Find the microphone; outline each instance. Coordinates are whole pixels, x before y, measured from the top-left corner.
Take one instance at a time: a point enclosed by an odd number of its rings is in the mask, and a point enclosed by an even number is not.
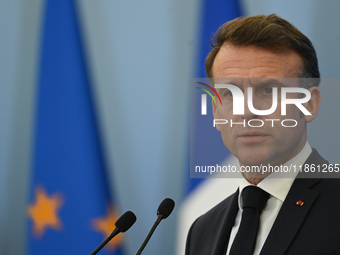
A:
[[[157,212],[157,218],[149,233],[144,241],[142,245],[139,249],[135,255],[140,255],[151,237],[156,228],[162,219],[166,219],[172,212],[175,205],[175,203],[172,199],[168,198],[165,198],[159,206]]]
[[[124,232],[128,230],[135,222],[136,221],[136,217],[134,213],[130,211],[126,211],[115,223],[115,228],[109,236],[90,254],[93,255],[94,255],[98,253],[112,238],[121,232]]]

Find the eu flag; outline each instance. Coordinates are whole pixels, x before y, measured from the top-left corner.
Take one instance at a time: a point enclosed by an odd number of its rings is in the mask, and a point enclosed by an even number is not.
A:
[[[40,50],[40,56],[37,92],[33,157],[30,200],[27,208],[28,222],[28,253],[36,255],[43,254],[90,254],[106,237],[114,228],[114,223],[117,219],[117,208],[112,205],[105,170],[105,166],[94,108],[87,69],[83,52],[75,3],[71,0],[47,0],[45,4]],[[117,236],[102,250],[100,254],[122,254],[122,243],[121,236]]]

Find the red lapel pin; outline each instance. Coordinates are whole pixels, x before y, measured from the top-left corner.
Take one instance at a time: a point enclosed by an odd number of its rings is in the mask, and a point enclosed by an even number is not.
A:
[[[295,203],[300,206],[301,206],[305,203],[304,202],[300,200]]]

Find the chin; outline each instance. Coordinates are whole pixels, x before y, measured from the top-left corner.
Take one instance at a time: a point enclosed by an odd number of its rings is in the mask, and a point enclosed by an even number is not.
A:
[[[268,155],[254,155],[254,153],[253,153],[249,155],[245,154],[239,157],[237,157],[242,165],[254,166],[263,164],[267,164],[265,163],[268,162]]]

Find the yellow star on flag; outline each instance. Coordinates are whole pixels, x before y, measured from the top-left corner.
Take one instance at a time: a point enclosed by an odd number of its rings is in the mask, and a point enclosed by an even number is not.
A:
[[[37,187],[35,190],[35,197],[33,202],[28,208],[28,216],[32,221],[33,224],[32,231],[35,236],[41,238],[45,232],[47,228],[49,228],[57,230],[61,229],[62,223],[58,215],[58,212],[63,203],[61,194],[56,193],[50,196],[48,195],[43,187]]]
[[[107,209],[106,215],[103,217],[97,218],[92,221],[92,225],[95,231],[99,232],[103,234],[103,240],[105,240],[107,236],[109,236],[114,229],[115,227],[115,223],[118,219],[118,215],[116,211],[110,206],[108,206]],[[121,243],[122,239],[121,235],[118,235],[110,241],[105,247],[106,247],[112,251],[116,249]]]

